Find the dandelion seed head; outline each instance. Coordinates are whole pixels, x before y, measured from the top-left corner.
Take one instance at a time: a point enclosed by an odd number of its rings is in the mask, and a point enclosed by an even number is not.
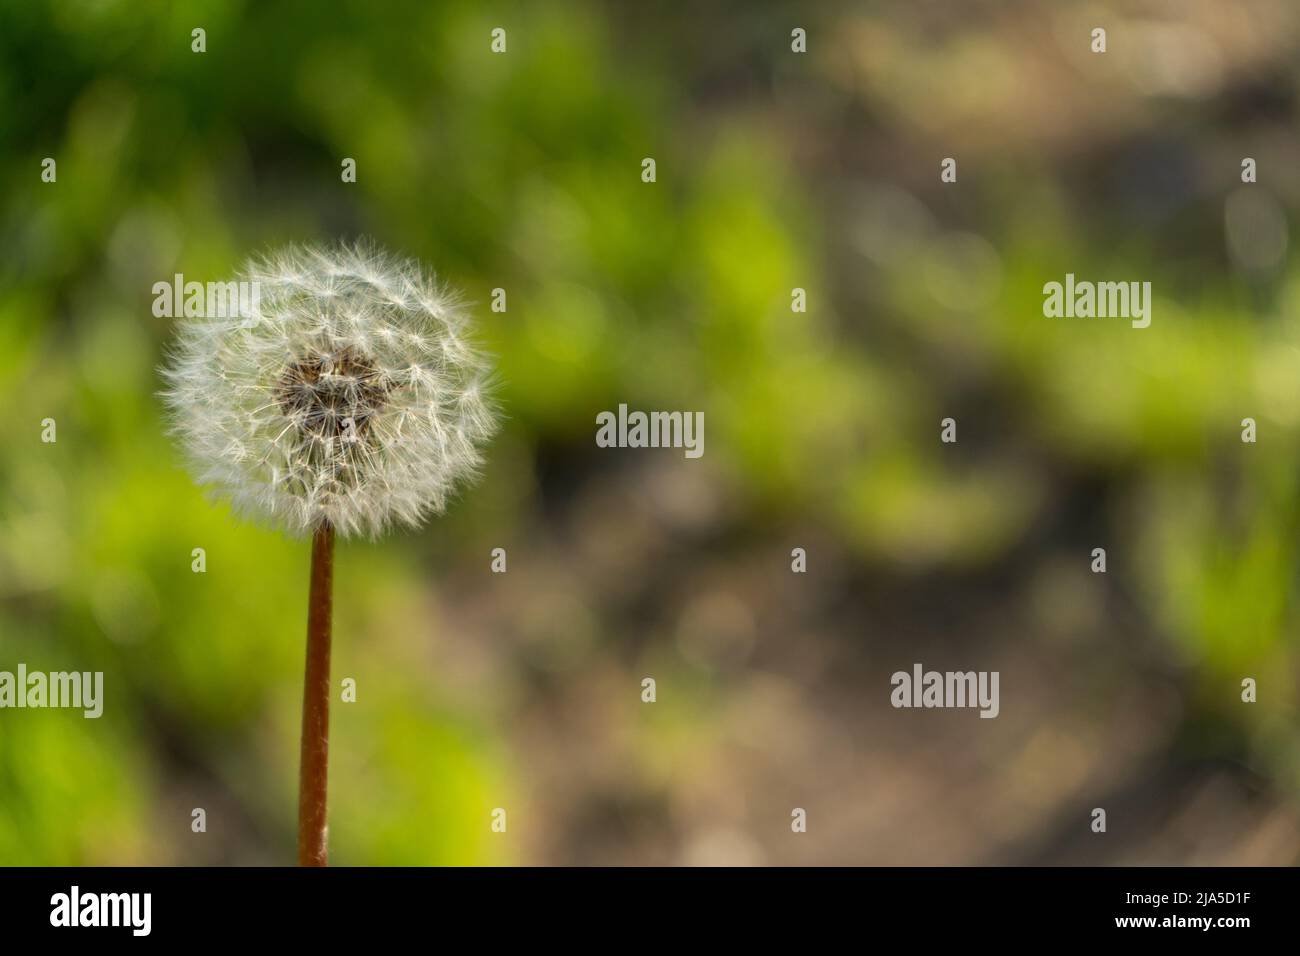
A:
[[[454,489],[476,476],[482,463],[481,447],[496,429],[496,413],[489,396],[489,368],[485,357],[466,343],[469,324],[455,294],[435,282],[417,263],[389,255],[371,244],[290,247],[248,262],[240,278],[260,289],[253,306],[240,316],[185,318],[163,373],[173,427],[199,482],[231,500],[237,511],[299,535],[327,522],[341,535],[377,535],[393,526],[414,527],[443,510]]]

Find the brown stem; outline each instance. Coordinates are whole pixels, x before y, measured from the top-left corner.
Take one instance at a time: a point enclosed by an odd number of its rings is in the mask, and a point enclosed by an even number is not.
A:
[[[330,685],[330,661],[334,535],[332,526],[322,522],[313,535],[307,638],[307,649],[303,703],[300,774],[298,860],[300,866],[327,866],[327,777]]]

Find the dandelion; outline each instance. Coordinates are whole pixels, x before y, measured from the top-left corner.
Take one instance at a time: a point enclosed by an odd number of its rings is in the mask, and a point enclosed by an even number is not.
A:
[[[203,316],[183,323],[163,373],[173,427],[199,483],[230,501],[237,512],[297,536],[313,536],[299,805],[299,864],[326,864],[326,796],[333,553],[335,536],[367,535],[373,539],[392,527],[416,527],[443,510],[455,489],[476,476],[482,463],[481,447],[495,430],[496,416],[488,394],[488,364],[470,343],[468,321],[455,295],[433,281],[417,262],[391,256],[369,243],[291,247],[248,262],[241,277],[257,292],[237,316]]]

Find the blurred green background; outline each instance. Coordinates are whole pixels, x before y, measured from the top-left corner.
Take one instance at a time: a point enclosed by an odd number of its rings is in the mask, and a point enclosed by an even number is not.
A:
[[[1222,2],[765,4],[78,2],[0,6],[0,405],[0,669],[104,670],[104,717],[54,710],[0,711],[0,864],[281,864],[293,861],[308,546],[232,519],[192,484],[164,430],[157,371],[174,324],[151,314],[155,281],[229,278],[249,253],[283,242],[364,235],[428,263],[475,302],[484,344],[498,356],[506,423],[481,482],[423,532],[342,545],[336,577],[334,679],[356,678],[358,701],[333,705],[330,849],[335,864],[816,863],[1296,863],[1300,858],[1297,549],[1300,520],[1300,283],[1288,240],[1300,203],[1300,8],[1288,0]],[[1001,717],[889,708],[889,674],[912,665],[1001,671]],[[705,455],[595,448],[595,414],[618,406],[705,412]],[[1041,286],[1070,272],[1082,279],[1152,281],[1153,323],[1044,319]],[[958,444],[939,443],[943,417],[957,418]],[[791,548],[808,550],[808,574],[790,573]],[[1091,808],[1107,808],[1108,833],[1090,833]],[[1257,159],[1259,183],[1241,183],[1242,157]],[[1093,547],[1107,548],[1107,574],[1089,572]],[[942,158],[957,158],[958,182],[939,182]],[[1088,50],[1095,26],[1109,31],[1105,55]],[[808,833],[790,832],[793,807],[807,809]],[[489,572],[495,547],[507,549],[508,573]],[[1258,679],[1258,703],[1240,702],[1246,676]],[[644,676],[657,679],[657,703],[640,702]],[[1258,421],[1258,443],[1240,441],[1244,417]],[[507,53],[490,52],[492,28],[506,29]],[[357,160],[357,183],[340,182],[343,158]],[[808,53],[791,52],[793,28],[807,30]],[[657,183],[641,182],[642,158],[657,160]],[[489,829],[495,807],[508,810],[507,833]],[[57,183],[40,181],[43,158],[57,160]],[[194,807],[206,809],[207,833],[190,832]],[[808,312],[791,312],[793,288],[807,290]],[[487,308],[496,287],[508,292],[505,314]],[[57,443],[40,442],[44,418],[57,420]],[[206,549],[207,573],[190,571],[194,547]]]

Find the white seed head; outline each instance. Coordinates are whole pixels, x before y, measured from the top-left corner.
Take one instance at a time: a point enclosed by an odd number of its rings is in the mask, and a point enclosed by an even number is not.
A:
[[[231,500],[237,511],[301,535],[327,522],[342,536],[359,533],[375,536],[394,525],[416,526],[443,510],[456,485],[475,476],[482,462],[480,447],[496,428],[496,414],[488,393],[488,364],[468,339],[468,321],[454,294],[436,284],[417,262],[390,256],[371,244],[291,247],[250,261],[239,278],[260,291],[239,315],[185,319],[163,374],[168,386],[162,394],[172,413],[173,425],[200,482]]]

